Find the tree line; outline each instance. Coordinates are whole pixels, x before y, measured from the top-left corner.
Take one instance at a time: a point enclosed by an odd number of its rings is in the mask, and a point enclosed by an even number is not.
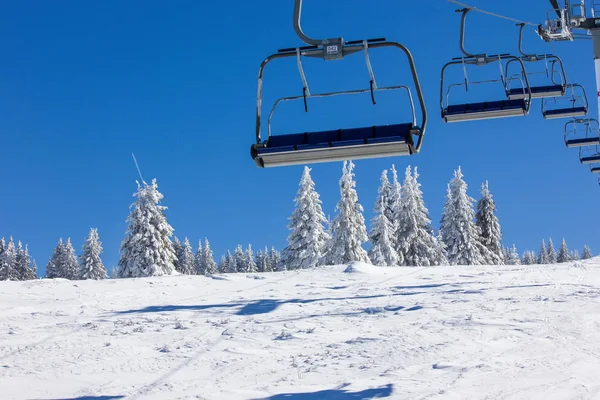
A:
[[[281,253],[273,247],[259,250],[254,254],[251,244],[245,249],[239,244],[233,252],[229,250],[216,262],[208,240],[199,241],[195,253],[187,237],[182,241],[173,235],[174,230],[168,222],[156,180],[139,183],[127,220],[127,230],[121,245],[118,266],[112,269],[111,278],[124,278],[167,275],[175,273],[194,275],[208,275],[216,273],[251,273],[302,269],[360,261],[380,266],[403,266],[537,264],[561,263],[580,259],[578,251],[569,251],[564,238],[557,253],[550,237],[548,244],[543,239],[539,254],[528,250],[520,257],[514,245],[510,248],[503,246],[501,228],[496,212],[496,205],[487,181],[481,184],[481,198],[476,201],[467,194],[468,185],[459,166],[448,184],[439,230],[435,231],[424,201],[417,168],[407,167],[401,184],[394,165],[382,172],[369,232],[356,189],[353,161],[345,161],[339,182],[340,198],[335,208],[336,214],[333,220],[326,218],[309,167],[304,168],[295,200],[295,207],[289,219],[287,245]],[[97,229],[91,228],[78,257],[70,241],[59,240],[46,267],[45,278],[82,279],[106,279],[108,274],[101,258],[103,249]],[[0,239],[0,280],[28,280],[37,278],[36,261],[30,259],[27,246],[18,241],[16,246],[11,236],[8,242]],[[586,244],[581,259],[592,258],[592,253]]]

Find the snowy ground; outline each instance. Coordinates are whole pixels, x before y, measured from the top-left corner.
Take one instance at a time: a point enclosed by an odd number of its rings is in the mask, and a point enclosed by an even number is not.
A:
[[[193,276],[83,282],[42,280],[23,283],[0,282],[0,399],[292,399],[518,399],[600,399],[600,258],[584,262],[550,266],[488,267],[378,268],[358,264],[348,273],[345,266],[309,271],[248,275],[225,275],[212,278]]]

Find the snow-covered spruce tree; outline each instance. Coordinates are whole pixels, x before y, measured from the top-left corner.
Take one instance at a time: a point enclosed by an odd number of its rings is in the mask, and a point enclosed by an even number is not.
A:
[[[354,165],[351,161],[344,161],[343,168],[343,174],[339,182],[341,198],[336,207],[337,214],[332,223],[333,238],[328,256],[329,261],[328,264],[344,264],[354,261],[370,262],[366,251],[362,246],[368,239],[363,213],[363,206],[359,202],[358,195],[355,189],[356,184],[354,180],[354,175],[353,171]]]
[[[173,273],[174,269],[175,255],[172,243],[170,239],[173,233],[173,229],[168,223],[164,211],[167,207],[159,205],[164,196],[158,191],[158,186],[155,179],[149,184],[138,185],[138,192],[134,195],[136,199],[132,205],[130,214],[127,220],[129,224],[126,236],[121,245],[121,256],[119,262],[119,277],[124,278],[169,275]]]
[[[369,258],[373,265],[382,266],[398,266],[401,262],[394,247],[393,239],[395,235],[393,221],[393,211],[388,207],[390,206],[389,197],[391,193],[391,186],[388,180],[387,174],[387,170],[384,170],[381,176],[378,194],[374,208],[375,215],[372,220],[369,236],[371,247],[368,253]]]
[[[237,271],[237,267],[236,258],[228,249],[226,259],[227,271],[224,272],[231,273],[236,273]]]
[[[179,273],[187,275],[191,275],[195,274],[195,270],[194,265],[195,259],[193,251],[190,243],[188,238],[186,237],[181,247],[181,259],[178,260],[178,263],[180,270],[178,270]]]
[[[75,252],[69,237],[63,248],[61,264],[61,277],[67,279],[71,280],[75,280],[79,279],[79,266]]]
[[[269,258],[270,262],[269,263],[272,270],[273,271],[285,271],[285,266],[281,261],[281,253],[273,247],[272,247],[269,254]]]
[[[392,238],[392,242],[396,248],[397,241],[396,232],[398,228],[399,221],[400,205],[402,194],[402,187],[399,182],[398,175],[395,165],[392,164],[391,170],[392,176],[392,180],[390,183],[388,199],[388,204],[385,214],[392,223],[392,227],[394,234]]]
[[[575,251],[570,252],[569,257],[569,261],[579,261],[580,259],[580,255],[578,250],[573,250]]]
[[[257,266],[255,260],[253,251],[251,245],[249,244],[244,254],[244,262],[245,270],[242,272],[249,273],[253,273],[257,272]]]
[[[226,273],[228,272],[227,257],[226,255],[222,255],[219,263],[218,268],[219,273]]]
[[[567,262],[571,260],[571,256],[565,239],[563,238],[558,254],[557,258],[557,262],[559,263],[563,263]]]
[[[268,249],[266,245],[263,251],[264,259],[263,271],[261,272],[274,272],[275,270],[274,266],[273,266],[271,257]]]
[[[235,250],[234,254],[235,264],[235,272],[241,273],[246,272],[246,260],[245,253],[242,247],[242,245],[238,245]]]
[[[583,260],[592,258],[593,257],[592,253],[590,249],[587,245],[584,245],[582,257]]]
[[[38,271],[37,263],[36,262],[34,258],[31,263],[31,270],[33,273],[34,278],[32,279],[38,279],[37,271]],[[26,245],[26,249],[27,251],[27,247]]]
[[[481,185],[481,197],[476,206],[475,222],[480,231],[480,239],[482,243],[489,251],[487,254],[486,264],[493,265],[500,265],[504,263],[501,240],[502,238],[501,229],[498,218],[495,214],[496,210],[496,204],[490,191],[488,182],[487,181]]]
[[[64,248],[64,244],[61,237],[58,243],[54,250],[52,255],[46,266],[46,279],[62,278],[61,272],[62,268],[61,260],[63,259]]]
[[[11,236],[5,246],[0,257],[0,280],[19,281],[21,277],[17,269],[17,253],[14,242]]]
[[[393,232],[392,224],[385,215],[385,208],[384,203],[378,202],[375,207],[375,215],[372,221],[372,228],[369,236],[372,245],[368,253],[369,258],[372,264],[378,266],[398,266],[400,262],[398,255],[391,240]]]
[[[305,167],[299,184],[299,188],[295,201],[295,208],[289,219],[288,227],[291,231],[287,239],[288,245],[282,252],[282,262],[288,270],[303,269],[316,267],[322,258],[325,245],[328,239],[324,226],[326,219],[321,206],[322,203],[317,192],[313,181],[310,174],[311,168]]]
[[[545,243],[545,240],[542,240],[542,242],[538,256],[537,260],[538,264],[547,264],[549,263],[548,258],[548,250]]]
[[[177,236],[174,236],[172,244],[173,250],[175,256],[174,263],[174,268],[177,272],[181,273],[180,268],[181,270],[181,266],[180,264],[183,257],[183,247],[181,243],[181,242]]]
[[[417,167],[412,174],[410,165],[405,172],[405,178],[402,186],[397,219],[398,223],[396,234],[396,248],[403,266],[427,266],[440,265],[446,262],[445,251],[438,241],[432,228],[428,210],[425,206],[423,199],[423,195],[418,182],[418,174]]]
[[[509,256],[507,264],[510,265],[521,265],[521,263],[519,255],[515,245],[513,244],[512,248],[510,249]]]
[[[535,252],[529,250],[524,252],[521,262],[522,265],[533,265],[537,263]]]
[[[107,271],[101,259],[102,248],[97,229],[91,228],[82,248],[82,253],[79,258],[79,278],[83,280],[91,279],[92,280],[99,280],[106,279],[107,275]]]
[[[447,196],[447,200],[444,208],[440,227],[442,239],[446,246],[448,263],[451,265],[483,265],[487,259],[481,254],[487,250],[481,243],[479,237],[479,231],[474,221],[475,213],[473,207],[474,199],[467,195],[467,183],[463,180],[463,176],[460,166],[454,173],[454,177],[448,185]]]
[[[218,267],[214,259],[214,255],[207,238],[205,238],[204,245],[202,249],[202,253],[203,269],[204,275],[212,275],[218,273]]]
[[[547,249],[548,261],[549,264],[553,264],[557,263],[557,254],[553,243],[552,238],[549,238],[548,247]]]
[[[194,268],[195,272],[194,273],[198,275],[206,275],[206,266],[204,260],[204,250],[201,239],[198,242],[197,250],[195,254],[194,261]],[[224,260],[224,256],[223,256],[221,260]]]
[[[259,272],[266,272],[265,269],[267,261],[267,256],[263,250],[259,249],[256,254],[256,258],[257,270]]]

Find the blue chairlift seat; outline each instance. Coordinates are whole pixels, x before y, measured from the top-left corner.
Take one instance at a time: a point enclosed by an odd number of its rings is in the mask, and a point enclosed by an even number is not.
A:
[[[570,139],[566,141],[566,146],[569,148],[579,147],[590,146],[600,145],[600,137],[590,137],[588,138]]]
[[[442,118],[447,122],[453,122],[488,119],[516,116],[523,116],[527,114],[527,102],[523,99],[506,100],[455,105],[448,105],[442,112]]]
[[[589,170],[593,173],[600,173],[600,167],[593,167]]]
[[[583,164],[588,164],[599,163],[600,161],[600,154],[594,154],[596,155],[582,157],[580,158],[580,162]]]
[[[273,135],[261,144],[252,146],[252,156],[259,167],[269,167],[345,160],[403,155],[411,155],[414,151],[413,134],[420,135],[420,130],[411,123],[367,127],[294,134]]]
[[[587,107],[572,107],[568,108],[557,109],[547,110],[543,110],[543,117],[546,119],[569,118],[574,117],[586,116],[588,112]]]
[[[565,89],[564,85],[548,85],[544,86],[535,86],[531,87],[531,98],[557,97],[564,95]],[[528,93],[527,88],[513,88],[509,89],[507,93],[510,100],[519,99],[524,99],[528,98]]]

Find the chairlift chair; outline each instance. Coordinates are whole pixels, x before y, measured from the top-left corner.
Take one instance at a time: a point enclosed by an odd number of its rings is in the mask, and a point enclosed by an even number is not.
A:
[[[519,23],[519,36],[518,50],[521,55],[519,58],[526,63],[535,63],[543,61],[545,65],[545,72],[525,72],[530,76],[536,74],[545,74],[549,81],[547,85],[530,85],[531,99],[563,96],[567,88],[566,76],[562,60],[558,56],[551,54],[528,54],[523,52],[522,46],[525,23]],[[522,80],[523,74],[510,75],[509,72],[510,65],[516,61],[513,59],[507,62],[506,67],[506,76],[505,76],[507,96],[510,100],[525,98],[528,93],[522,89],[523,85]],[[516,81],[521,85],[518,87],[510,87],[510,84]],[[559,81],[555,80],[556,71],[558,73]],[[559,67],[557,71],[556,64]]]
[[[523,61],[518,57],[507,54],[488,55],[484,54],[473,54],[466,51],[464,46],[466,18],[471,9],[465,8],[457,11],[462,13],[460,32],[460,49],[464,56],[456,58],[444,65],[441,71],[440,104],[442,118],[447,123],[509,117],[523,116],[528,115],[532,96],[529,81]],[[524,95],[519,98],[509,99],[504,98],[490,101],[471,103],[450,104],[450,95],[453,88],[464,87],[465,91],[469,91],[469,85],[495,83],[501,85],[503,91],[506,92],[506,84],[503,71],[503,64],[505,60],[515,62],[521,69],[521,73],[523,77],[521,91]],[[469,82],[466,72],[466,65],[485,66],[498,62],[500,69],[500,78],[476,82]],[[446,69],[451,66],[462,66],[465,77],[463,83],[454,83],[448,86],[446,93],[444,93],[445,86],[444,82]]]
[[[586,119],[576,118],[565,124],[564,133],[565,144],[569,148],[575,148],[587,146],[593,146],[600,145],[599,126],[598,120],[594,119]]]
[[[420,151],[427,124],[427,113],[423,95],[412,54],[406,47],[399,43],[387,41],[383,38],[365,40],[345,41],[341,38],[320,40],[307,37],[302,30],[300,23],[302,0],[295,0],[293,25],[298,37],[309,46],[283,49],[265,59],[259,67],[256,121],[256,143],[251,146],[251,155],[257,166],[261,168],[347,160],[410,155],[416,154]],[[303,100],[304,110],[308,112],[308,99],[315,98],[370,93],[372,102],[376,105],[375,92],[392,90],[407,91],[412,110],[412,119],[406,122],[390,125],[361,127],[357,128],[272,135],[271,122],[278,105],[283,102]],[[369,87],[365,89],[352,90],[323,93],[311,93],[302,66],[302,57],[321,58],[326,61],[340,59],[357,52],[364,52],[365,58],[370,79]],[[263,75],[266,65],[274,59],[295,57],[303,86],[301,95],[281,98],[275,101],[268,118],[266,140],[261,139],[262,122],[262,97]],[[369,50],[390,47],[400,49],[408,59],[421,112],[421,123],[417,125],[415,107],[410,88],[404,85],[378,87],[370,61]]]
[[[592,164],[600,163],[600,146],[585,146],[579,148],[579,156],[581,164],[589,165]]]
[[[545,119],[574,118],[587,116],[589,106],[587,96],[584,87],[578,84],[567,84],[567,91],[564,95],[551,98],[546,98],[542,100],[542,114]],[[564,104],[568,102],[570,106]]]

